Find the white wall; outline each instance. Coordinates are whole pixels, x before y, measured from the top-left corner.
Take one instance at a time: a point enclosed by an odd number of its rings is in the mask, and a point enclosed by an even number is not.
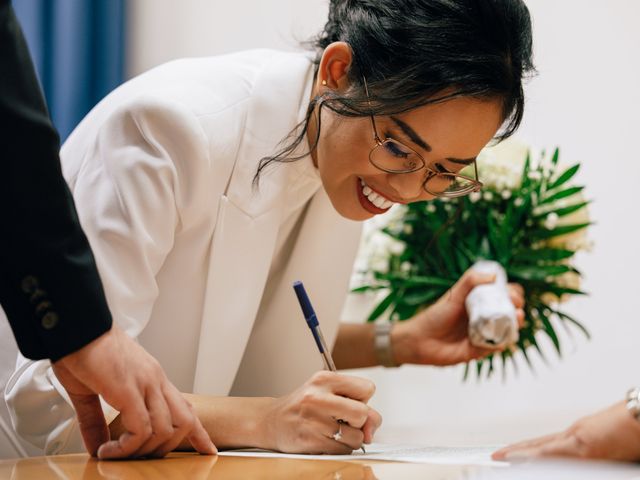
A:
[[[578,263],[587,278],[583,286],[592,296],[571,301],[567,308],[590,328],[594,341],[585,342],[578,333],[574,339],[563,336],[565,355],[561,362],[550,353],[550,367],[537,361],[537,376],[528,372],[522,361],[519,376],[510,371],[505,384],[498,377],[490,381],[461,383],[461,368],[403,367],[392,372],[375,369],[357,373],[371,376],[378,385],[375,404],[382,411],[387,425],[424,425],[426,438],[442,443],[455,443],[510,440],[563,427],[572,419],[620,399],[629,386],[640,383],[640,287],[639,216],[636,208],[640,177],[640,123],[637,118],[640,101],[640,31],[636,24],[640,16],[640,3],[636,0],[527,0],[534,20],[535,49],[539,76],[528,84],[528,107],[520,135],[539,147],[559,146],[565,162],[583,162],[577,181],[587,185],[587,196],[594,200],[590,213],[597,223],[590,232],[596,246],[592,253],[582,255]],[[244,0],[235,2],[183,0],[178,3],[170,0],[132,0],[130,73],[138,73],[158,63],[181,56],[207,55],[259,46],[290,48],[296,45],[292,33],[303,39],[323,25],[326,6],[322,0]]]
[[[128,71],[130,75],[135,75],[167,60],[189,56],[206,56],[253,48],[275,48],[291,50],[296,48],[300,40],[305,40],[319,31],[325,20],[328,3],[323,0],[182,0],[129,0],[129,19],[128,40],[130,47],[128,54]]]

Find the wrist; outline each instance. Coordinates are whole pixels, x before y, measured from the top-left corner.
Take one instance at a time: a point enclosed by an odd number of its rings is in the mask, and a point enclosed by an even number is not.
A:
[[[183,393],[183,395],[191,404],[194,410],[214,444],[220,449],[241,448],[247,448],[251,447],[269,449],[268,437],[265,433],[264,424],[264,413],[273,402],[273,398],[263,397],[217,397]],[[186,438],[181,445],[180,449],[191,450],[190,444]]]
[[[400,365],[396,362],[391,339],[391,333],[396,323],[384,321],[382,322],[376,322],[373,326],[373,345],[376,364],[385,367],[397,367]]]
[[[114,337],[117,333],[115,323],[112,328],[101,334],[89,342],[83,345],[79,348],[52,362],[53,365],[62,365],[70,369],[74,369],[78,367],[84,367],[87,361],[88,356],[95,354],[95,352],[110,348],[114,341]],[[104,347],[105,343],[108,346]]]
[[[269,450],[277,450],[277,441],[276,430],[278,426],[275,423],[275,411],[277,399],[270,397],[255,399],[257,401],[255,406],[252,410],[250,417],[247,422],[247,426],[246,430],[251,440],[251,445],[257,448]]]
[[[406,363],[417,363],[417,351],[415,343],[416,336],[412,334],[412,327],[409,321],[395,322],[390,333],[391,346],[394,362],[399,366]]]

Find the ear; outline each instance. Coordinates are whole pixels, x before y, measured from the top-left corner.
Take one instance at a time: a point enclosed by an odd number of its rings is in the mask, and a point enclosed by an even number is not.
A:
[[[318,71],[316,88],[321,90],[328,88],[336,90],[345,90],[349,85],[348,72],[352,62],[353,56],[352,50],[349,44],[345,42],[334,42],[327,46],[324,51],[321,59]]]

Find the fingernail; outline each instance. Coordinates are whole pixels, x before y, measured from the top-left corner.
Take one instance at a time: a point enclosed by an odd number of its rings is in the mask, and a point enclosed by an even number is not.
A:
[[[94,455],[91,455],[96,457],[99,459],[103,459],[104,457],[104,453],[103,455],[104,449],[100,447],[101,448],[98,448]]]
[[[503,460],[507,461],[514,462],[530,459],[531,455],[521,451],[516,451],[512,452],[507,452],[507,453],[503,455]]]

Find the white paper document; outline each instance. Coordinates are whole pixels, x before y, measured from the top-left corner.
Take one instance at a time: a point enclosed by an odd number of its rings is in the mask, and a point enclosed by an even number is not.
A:
[[[290,454],[254,449],[248,449],[224,451],[218,453],[222,456],[239,456],[285,458],[298,459],[329,460],[347,461],[352,460],[378,460],[402,462],[459,465],[478,465],[507,466],[506,462],[498,462],[491,459],[491,453],[498,449],[498,446],[469,447],[414,446],[406,445],[373,444],[365,445],[366,453],[359,450],[354,452],[350,455],[318,455]]]

